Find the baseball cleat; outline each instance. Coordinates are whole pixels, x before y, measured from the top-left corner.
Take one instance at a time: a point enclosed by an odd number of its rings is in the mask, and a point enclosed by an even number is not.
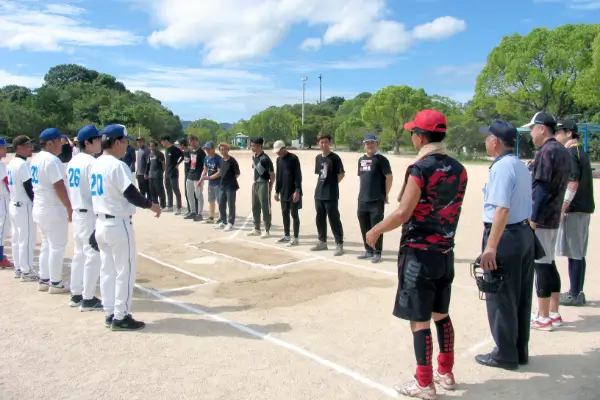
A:
[[[135,320],[129,313],[123,319],[119,320],[113,318],[111,327],[112,331],[129,331],[140,330],[146,327],[144,322]]]
[[[50,282],[46,281],[41,281],[41,279],[38,283],[38,291],[40,291],[45,292],[49,290]]]
[[[71,307],[79,307],[81,304],[83,300],[83,296],[81,295],[72,295],[70,300],[69,305]]]
[[[49,294],[58,294],[67,293],[71,290],[70,289],[67,283],[60,282],[56,285],[51,283],[49,286]]]
[[[80,305],[80,310],[81,312],[92,311],[99,311],[103,310],[103,305],[100,299],[94,297],[91,299],[83,299]]]
[[[0,261],[0,269],[3,269],[14,268],[14,264],[9,260],[5,257]]]
[[[14,278],[16,279],[20,279],[22,274],[21,270],[20,269],[16,269],[14,272]]]
[[[105,316],[105,327],[107,328],[111,328],[113,320],[114,315],[112,314],[109,316]]]
[[[33,272],[25,273],[20,272],[20,278],[21,282],[35,282],[39,280],[39,277],[35,272],[31,271]]]

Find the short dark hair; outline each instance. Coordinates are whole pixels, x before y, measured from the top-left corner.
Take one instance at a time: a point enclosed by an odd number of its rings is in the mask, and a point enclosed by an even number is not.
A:
[[[158,147],[158,142],[156,140],[152,139],[151,141],[150,139],[149,145],[153,145],[157,147]]]
[[[92,137],[92,138],[85,140],[81,142],[78,142],[78,148],[82,150],[85,150],[85,142],[89,142],[91,145],[95,140],[100,139],[102,138],[100,137]]]
[[[117,141],[121,141],[124,137],[125,136],[120,136],[115,138],[113,137],[106,137],[108,138],[102,140],[102,150],[111,149]]]
[[[317,142],[322,141],[320,140],[326,139],[331,142],[332,140],[332,136],[330,134],[326,133],[320,132],[317,137]]]
[[[164,135],[160,136],[160,141],[169,141],[170,143],[171,139],[169,135]]]
[[[422,130],[418,128],[412,129],[415,134],[421,135],[425,137],[428,143],[437,143],[442,142],[446,135],[446,133],[444,132],[437,132],[425,130]]]
[[[189,141],[195,140],[199,140],[198,136],[194,135],[191,135],[188,137]]]

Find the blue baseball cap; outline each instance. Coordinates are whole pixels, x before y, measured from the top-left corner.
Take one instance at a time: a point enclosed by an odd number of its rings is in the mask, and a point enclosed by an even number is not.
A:
[[[133,140],[133,138],[129,137],[127,133],[127,130],[125,126],[121,124],[113,124],[107,126],[101,131],[102,137],[113,138],[123,137],[128,140]]]
[[[377,135],[371,134],[364,137],[363,142],[364,143],[368,141],[378,141]]]
[[[84,141],[89,140],[93,139],[91,138],[101,137],[100,131],[97,129],[95,125],[91,124],[84,127],[80,130],[79,131],[76,138],[80,143],[84,143]]]
[[[211,141],[209,141],[205,143],[202,147],[204,149],[215,149],[215,144]]]
[[[512,146],[515,142],[517,138],[518,134],[517,128],[509,122],[502,120],[495,120],[487,127],[480,128],[480,132],[486,134],[490,134],[495,136],[501,140],[506,144]]]
[[[8,144],[4,138],[0,137],[0,147],[7,147],[8,145]]]
[[[56,128],[48,128],[41,132],[39,139],[44,142],[59,139],[65,139],[68,137],[60,133],[60,131]]]

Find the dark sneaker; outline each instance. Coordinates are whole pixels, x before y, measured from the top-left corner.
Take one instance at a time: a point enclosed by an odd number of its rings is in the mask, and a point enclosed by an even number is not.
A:
[[[357,259],[362,260],[368,259],[372,259],[374,255],[372,254],[374,253],[366,252],[362,254],[358,256],[357,255]]]
[[[112,331],[129,331],[140,330],[145,328],[145,323],[141,321],[136,321],[129,313],[122,320],[112,319]]]
[[[191,213],[189,213],[182,218],[188,220],[193,219],[191,220],[195,219],[196,215],[197,214]]]
[[[371,260],[372,263],[380,263],[382,261],[381,254],[374,254],[373,258]]]
[[[111,328],[113,320],[114,314],[109,315],[111,316],[106,316],[105,319],[105,327],[107,328]]]
[[[280,243],[288,243],[290,242],[290,238],[289,236],[285,236],[283,237],[276,242]]]
[[[583,298],[580,293],[579,295],[575,296],[574,296],[569,292],[565,292],[567,293],[562,293],[560,296],[559,304],[562,306],[581,306],[585,303],[583,303]]]
[[[203,216],[198,214],[199,215],[195,215],[193,220],[195,221],[193,222],[198,222],[203,221]]]
[[[100,299],[94,297],[91,299],[85,300],[82,300],[82,302],[80,306],[80,310],[81,312],[94,311],[99,311],[103,310],[103,305]]]
[[[81,304],[83,300],[83,299],[82,295],[72,295],[70,300],[69,305],[71,307],[79,307]]]

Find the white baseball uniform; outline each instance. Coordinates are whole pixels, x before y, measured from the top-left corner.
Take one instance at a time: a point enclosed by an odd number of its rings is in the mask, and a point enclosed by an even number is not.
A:
[[[31,166],[34,195],[33,210],[33,219],[40,228],[42,239],[39,261],[39,275],[42,282],[50,282],[55,286],[62,287],[63,264],[65,249],[68,242],[68,215],[54,188],[55,183],[66,178],[65,169],[61,161],[54,155],[46,151],[41,151],[32,159]],[[41,286],[39,290],[45,290]]]
[[[4,241],[8,236],[11,227],[10,220],[9,204],[10,196],[9,191],[5,184],[4,180],[7,176],[7,168],[5,164],[0,160],[0,246],[4,248]],[[1,262],[1,256],[0,259]]]
[[[92,164],[90,183],[93,206],[94,211],[97,215],[95,236],[99,246],[101,259],[100,284],[103,306],[108,317],[114,314],[114,319],[121,320],[130,313],[136,273],[136,241],[131,218],[136,211],[136,207],[127,201],[123,194],[128,187],[133,183],[133,177],[128,165],[111,155],[102,155]]]
[[[82,152],[73,157],[67,166],[67,187],[73,211],[72,221],[74,241],[74,254],[71,264],[71,278],[70,286],[72,295],[82,295],[84,300],[90,300],[95,297],[96,287],[99,278],[101,261],[100,256],[89,244],[89,239],[95,228],[96,218],[93,208],[90,186],[90,178],[92,163],[96,160],[92,155]]]
[[[36,226],[33,220],[32,211],[32,201],[24,188],[23,183],[32,179],[29,162],[17,155],[8,163],[7,171],[10,194],[10,201],[9,210],[11,221],[13,227],[12,244],[12,256],[16,271],[20,271],[25,274],[29,274],[33,271],[34,259],[34,253],[36,242]]]

